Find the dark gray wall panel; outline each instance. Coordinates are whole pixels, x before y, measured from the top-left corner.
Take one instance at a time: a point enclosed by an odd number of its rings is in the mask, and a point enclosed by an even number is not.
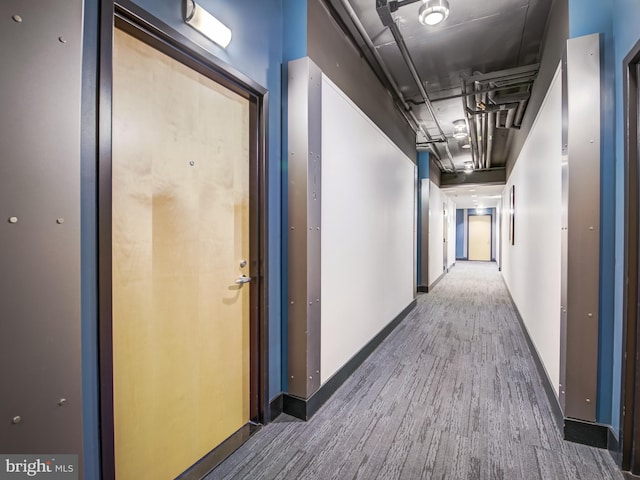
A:
[[[566,364],[565,393],[565,416],[591,421],[596,421],[596,402],[598,359],[599,276],[600,200],[600,155],[601,147],[600,94],[600,39],[598,34],[570,39],[567,43],[566,77],[567,81],[567,156],[568,162],[567,205],[567,277],[566,352],[564,359]],[[586,103],[585,99],[596,99]]]
[[[322,73],[309,57],[289,62],[288,69],[288,284],[288,393],[303,398],[309,398],[320,386],[321,258],[321,128]]]
[[[366,61],[334,21],[321,0],[308,0],[307,14],[308,30],[308,55],[329,78],[412,160],[416,161],[416,135],[396,107],[391,96],[384,88]]]
[[[542,47],[540,66],[538,76],[533,86],[530,99],[520,129],[513,131],[510,137],[508,147],[508,154],[506,167],[507,171],[506,176],[508,178],[528,136],[545,97],[565,49],[566,41],[569,36],[569,23],[568,0],[554,0],[549,16]]]
[[[81,49],[83,4],[81,0],[20,1],[4,0],[0,5],[0,57],[3,63],[0,78],[0,103],[2,110],[0,133],[0,300],[0,399],[0,453],[82,453],[82,420],[80,336],[80,146]]]
[[[440,169],[435,163],[432,158],[430,158],[429,169],[429,178],[436,186],[440,187],[442,182],[442,173]]]

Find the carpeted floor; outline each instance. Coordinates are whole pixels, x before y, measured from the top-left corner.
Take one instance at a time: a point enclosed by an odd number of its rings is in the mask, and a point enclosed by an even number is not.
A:
[[[308,423],[283,415],[260,431],[206,478],[212,479],[315,479],[412,480],[423,479],[464,480],[533,479],[623,479],[608,452],[563,441],[499,272],[493,263],[459,262],[431,293],[418,295],[418,305]]]

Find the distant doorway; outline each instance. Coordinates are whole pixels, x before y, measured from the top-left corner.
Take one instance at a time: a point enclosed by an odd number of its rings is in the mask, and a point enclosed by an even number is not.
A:
[[[468,220],[468,260],[473,261],[491,261],[491,215],[469,215]]]

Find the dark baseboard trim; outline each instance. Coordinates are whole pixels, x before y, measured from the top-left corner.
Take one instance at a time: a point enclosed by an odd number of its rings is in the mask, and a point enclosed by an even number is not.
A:
[[[421,293],[428,293],[429,291],[429,287],[424,285],[420,285],[417,287],[417,291]]]
[[[603,449],[608,449],[610,437],[615,437],[611,431],[610,426],[594,422],[588,422],[581,420],[570,418],[564,418],[564,436],[565,440],[573,442]]]
[[[270,422],[274,421],[283,411],[283,405],[284,397],[282,393],[276,396],[275,398],[270,401],[269,408],[269,413],[268,417]]]
[[[618,448],[618,441],[613,431],[610,426],[593,422],[588,422],[571,418],[565,418],[554,388],[549,379],[540,357],[527,330],[522,317],[507,286],[507,291],[514,310],[528,347],[534,360],[535,365],[549,401],[555,421],[562,432],[565,440],[604,449],[608,449],[615,460]]]
[[[538,352],[533,343],[528,331],[525,326],[524,321],[503,277],[502,278],[504,283],[521,329],[525,338],[527,345],[536,365],[536,369],[543,385],[551,407],[554,418],[558,427],[562,431],[564,428],[564,416],[554,388],[548,376]]]
[[[448,272],[449,271],[445,271],[428,287],[429,291],[433,290],[438,283],[445,277]]]
[[[379,345],[401,322],[418,303],[415,299],[368,343],[359,351],[339,370],[329,379],[308,399],[304,399],[285,393],[283,395],[283,413],[290,415],[303,420],[309,420],[318,410],[355,371],[364,361]]]
[[[613,459],[619,467],[622,463],[622,454],[619,441],[617,436],[614,431],[612,427],[608,427],[608,442],[607,447],[610,454]]]
[[[201,480],[212,471],[241,446],[254,434],[261,429],[261,425],[256,424],[249,422],[221,444],[206,455],[190,468],[176,478],[176,480]]]

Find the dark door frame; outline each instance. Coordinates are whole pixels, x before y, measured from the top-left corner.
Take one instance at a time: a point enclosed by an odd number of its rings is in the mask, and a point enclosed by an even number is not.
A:
[[[267,151],[266,144],[269,95],[267,90],[169,26],[128,0],[101,1],[98,89],[98,247],[99,349],[101,461],[102,480],[115,480],[112,329],[112,180],[111,176],[112,156],[112,83],[113,31],[117,27],[250,101],[250,192],[250,228],[253,233],[250,244],[252,287],[250,297],[251,319],[250,336],[251,364],[250,395],[250,421],[256,424],[268,422],[268,353],[266,260],[267,244]],[[187,478],[203,476],[210,470],[211,461],[219,461],[220,454],[214,451],[212,460],[207,461],[205,466],[184,472]],[[234,438],[236,443],[244,441],[254,429],[249,425]]]
[[[638,42],[624,59],[623,65],[625,137],[624,144],[625,191],[624,274],[625,286],[623,296],[623,335],[621,415],[620,421],[621,429],[620,447],[622,470],[640,474],[640,394],[639,387],[640,363],[638,358],[640,333],[638,302],[639,298],[639,284],[638,271],[639,247],[638,216],[640,212],[639,205],[639,160],[638,143],[639,139],[638,128],[639,103],[640,57],[640,42]]]

